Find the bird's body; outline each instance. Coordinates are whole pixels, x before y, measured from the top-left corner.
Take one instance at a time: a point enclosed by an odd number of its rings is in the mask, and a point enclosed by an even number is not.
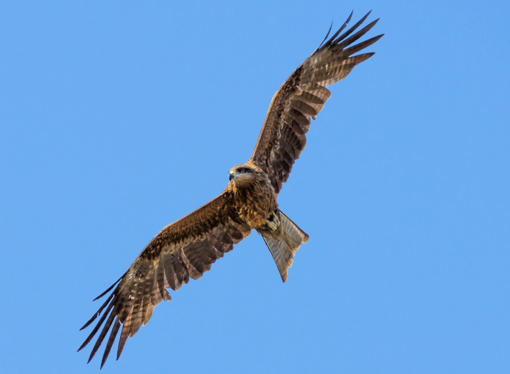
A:
[[[311,122],[322,109],[331,94],[326,87],[344,78],[355,66],[373,55],[369,53],[352,55],[379,40],[381,35],[347,48],[375,25],[376,20],[353,34],[356,28],[367,18],[368,14],[351,28],[339,35],[351,18],[326,42],[328,34],[317,50],[298,67],[283,84],[273,98],[252,156],[246,163],[233,167],[229,172],[229,182],[226,188],[220,195],[188,215],[162,229],[146,246],[121,278],[102,294],[98,298],[113,290],[109,297],[82,329],[88,326],[102,314],[101,318],[79,350],[86,346],[105,323],[92,350],[89,360],[91,360],[111,328],[101,366],[106,360],[122,325],[117,354],[118,359],[128,337],[132,337],[151,318],[154,307],[162,301],[171,299],[168,288],[176,291],[191,278],[198,279],[221,257],[255,229],[263,238],[273,257],[283,281],[287,280],[287,272],[299,247],[308,240],[308,235],[286,216],[278,207],[277,199],[283,183],[287,181],[293,165],[306,145],[306,135]]]
[[[278,207],[277,200],[277,195],[266,173],[254,164],[246,165],[239,165],[231,169],[229,175],[234,175],[224,192],[231,194],[236,208],[236,213],[242,221],[253,229],[260,229],[267,225],[266,221],[271,217]],[[252,171],[238,175],[236,170],[242,168]]]

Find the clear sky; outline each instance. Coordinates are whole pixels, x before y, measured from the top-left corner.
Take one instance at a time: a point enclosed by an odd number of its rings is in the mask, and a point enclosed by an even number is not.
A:
[[[298,252],[284,285],[264,241],[255,232],[214,265],[211,271],[172,294],[172,301],[158,305],[150,322],[128,341],[119,362],[110,357],[102,371],[112,373],[508,373],[510,366],[510,53],[509,1],[352,1],[297,2],[293,1],[3,2],[0,8],[0,188],[1,301],[0,373],[82,373],[99,371],[100,357],[86,364],[90,348],[75,352],[89,333],[77,331],[100,306],[91,300],[114,282],[160,229],[218,195],[228,183],[228,169],[249,159],[272,96],[286,78],[319,45],[331,23],[338,28],[354,8],[354,22],[373,8],[369,21],[382,17],[368,36],[387,35],[368,49],[377,54],[331,88],[332,96],[310,129],[308,142],[280,196],[280,208],[311,236]]]

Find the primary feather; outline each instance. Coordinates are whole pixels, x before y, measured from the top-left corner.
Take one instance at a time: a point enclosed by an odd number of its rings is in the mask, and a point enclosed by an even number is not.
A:
[[[306,144],[306,134],[310,129],[311,118],[315,118],[331,95],[330,91],[326,87],[346,77],[356,65],[370,58],[375,53],[368,53],[352,56],[356,53],[379,40],[383,35],[377,36],[346,49],[345,48],[360,38],[374,26],[378,20],[374,21],[350,37],[348,37],[357,27],[363,23],[370,12],[348,30],[338,37],[338,35],[346,26],[352,15],[348,19],[338,31],[307,58],[286,80],[274,96],[261,131],[251,160],[259,165],[269,174],[275,191],[279,193],[283,183],[287,181],[293,165],[300,155]]]

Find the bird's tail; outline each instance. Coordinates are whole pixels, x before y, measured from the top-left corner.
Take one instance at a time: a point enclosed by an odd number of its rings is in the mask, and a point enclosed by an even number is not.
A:
[[[288,268],[292,265],[295,252],[299,249],[302,243],[306,243],[309,237],[306,233],[302,230],[282,212],[279,209],[277,212],[280,224],[276,231],[260,230],[259,231],[271,253],[281,276],[283,282],[285,282],[287,278]]]

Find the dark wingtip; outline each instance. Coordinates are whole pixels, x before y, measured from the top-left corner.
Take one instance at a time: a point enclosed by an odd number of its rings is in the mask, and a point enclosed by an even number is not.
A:
[[[84,329],[90,325],[102,312],[103,310],[114,296],[114,293],[112,293],[106,300],[102,306],[99,309],[92,317],[89,321],[86,322],[84,326],[80,329],[80,331]]]
[[[348,22],[345,23],[341,30],[338,31],[332,39],[331,42],[332,44],[336,44],[347,37],[348,36],[359,26],[364,22],[370,13],[372,11],[370,11],[348,30],[341,35],[339,37],[338,35],[343,29],[347,24]]]
[[[101,298],[107,294],[117,283],[116,283],[110,287],[105,291],[101,294],[92,300],[93,301],[95,301]]]
[[[348,18],[345,22],[346,23],[348,23],[351,19],[353,15],[354,10],[352,10],[351,13]]]
[[[94,299],[92,300],[95,301],[101,298],[107,294],[109,292],[122,280],[125,275],[124,273],[119,279],[106,290]]]
[[[345,28],[350,21],[352,17],[353,13],[353,11],[352,11],[348,18],[338,30],[333,35],[326,43],[324,46],[328,46],[331,45],[334,40]],[[329,36],[329,31],[328,34]],[[321,45],[322,47],[322,42]],[[326,37],[327,39],[327,36]],[[324,41],[323,42],[324,44]]]
[[[93,357],[94,356],[90,357],[89,358],[87,362],[87,364],[89,364]]]
[[[97,314],[95,314],[92,318],[83,325],[79,330],[80,331],[84,330],[86,328],[94,321],[97,316]]]
[[[326,35],[323,40],[320,44],[318,48],[316,49],[320,49],[323,45],[324,43],[327,39],[331,31],[333,25],[333,21],[332,21],[329,29]]]
[[[117,316],[114,324],[103,355],[100,368],[102,368],[107,360],[108,357],[110,353],[111,349],[114,344],[115,339],[121,325],[119,320]]]

